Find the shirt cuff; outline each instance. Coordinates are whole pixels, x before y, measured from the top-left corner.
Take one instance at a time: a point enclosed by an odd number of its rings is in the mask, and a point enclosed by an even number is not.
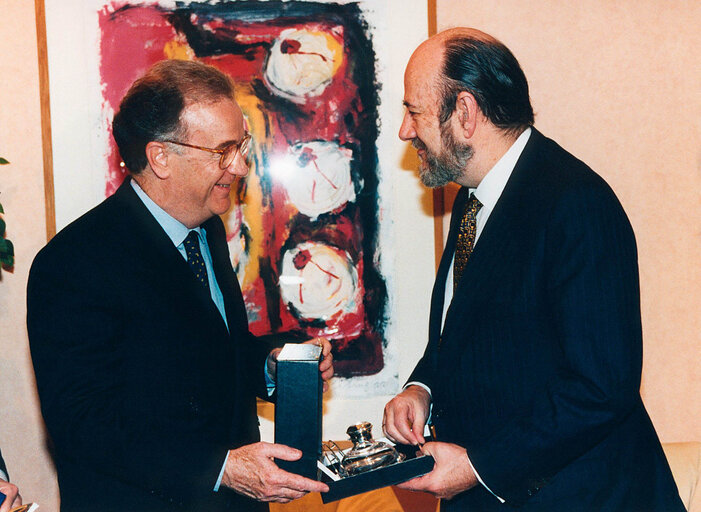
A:
[[[213,489],[214,492],[218,492],[225,471],[226,465],[228,459],[229,451],[227,451],[227,453],[219,475],[217,480]]]
[[[0,470],[0,479],[5,481],[8,482],[9,482],[9,480],[8,476],[4,471]]]
[[[276,383],[274,378],[270,375],[268,371],[267,358],[264,364],[264,374],[267,391],[268,397],[272,396],[276,388]]]
[[[468,453],[468,463],[469,463],[472,470],[480,484],[491,494],[495,497],[503,504],[507,500],[505,500],[494,493],[485,483],[482,479],[479,474],[476,470],[470,459]]]
[[[403,388],[404,391],[406,389],[410,386],[415,385],[421,387],[426,390],[431,398],[432,398],[432,396],[431,389],[426,385],[420,382],[416,381],[411,381],[406,384]]]

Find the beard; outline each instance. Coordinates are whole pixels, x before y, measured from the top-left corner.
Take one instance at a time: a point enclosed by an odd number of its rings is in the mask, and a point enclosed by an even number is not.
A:
[[[412,146],[418,150],[424,150],[424,157],[419,169],[419,177],[424,185],[431,188],[435,188],[444,186],[451,182],[455,182],[464,175],[467,164],[474,154],[473,146],[459,143],[455,138],[448,123],[441,124],[441,135],[442,147],[439,154],[431,152],[420,139],[416,138],[412,141]]]

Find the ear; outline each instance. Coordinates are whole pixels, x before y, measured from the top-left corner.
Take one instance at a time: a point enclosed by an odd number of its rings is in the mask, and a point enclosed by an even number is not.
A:
[[[479,112],[479,108],[477,102],[472,94],[466,91],[463,91],[458,94],[456,102],[456,116],[459,126],[463,133],[464,137],[468,139],[473,136],[477,122],[477,116]]]
[[[169,161],[169,153],[164,143],[156,141],[151,141],[146,145],[145,154],[151,168],[158,179],[165,179],[169,177],[170,173],[170,169],[168,165]]]

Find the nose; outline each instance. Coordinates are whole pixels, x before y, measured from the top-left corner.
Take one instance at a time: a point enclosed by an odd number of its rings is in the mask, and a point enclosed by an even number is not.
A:
[[[248,175],[249,169],[249,165],[247,159],[243,157],[240,151],[237,151],[233,161],[226,169],[226,171],[238,177],[244,177]]]
[[[416,133],[413,119],[408,111],[405,111],[401,126],[398,134],[399,138],[403,141],[408,141],[416,138]]]

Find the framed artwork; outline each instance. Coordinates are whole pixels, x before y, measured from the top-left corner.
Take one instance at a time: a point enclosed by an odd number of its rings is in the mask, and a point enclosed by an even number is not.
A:
[[[289,339],[325,336],[333,341],[337,382],[334,389],[344,396],[363,396],[392,393],[397,389],[396,349],[392,339],[392,251],[388,240],[391,180],[380,164],[381,95],[382,45],[388,12],[384,1],[288,1],[266,0],[224,1],[46,0],[46,15],[52,119],[56,221],[59,229],[115,191],[126,176],[111,134],[111,120],[126,90],[151,64],[164,59],[191,59],[210,64],[231,76],[236,85],[236,100],[242,108],[253,142],[250,176],[238,182],[232,208],[224,217],[232,261],[243,291],[252,333]]]

